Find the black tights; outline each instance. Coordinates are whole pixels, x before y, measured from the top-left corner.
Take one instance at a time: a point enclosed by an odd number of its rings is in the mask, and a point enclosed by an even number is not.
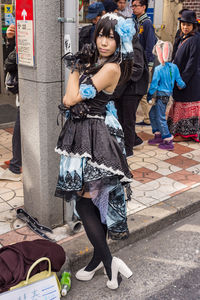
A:
[[[99,210],[93,203],[91,199],[82,197],[76,204],[76,209],[81,219],[87,235],[90,241],[94,248],[94,251],[92,259],[85,269],[87,271],[91,271],[98,266],[101,261],[102,261],[106,270],[109,279],[111,279],[111,266],[112,256],[109,249],[106,239],[107,230],[107,226],[101,223]]]

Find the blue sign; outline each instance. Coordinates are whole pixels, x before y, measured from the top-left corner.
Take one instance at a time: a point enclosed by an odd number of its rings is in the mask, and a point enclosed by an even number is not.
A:
[[[154,8],[148,8],[147,11],[147,15],[151,18],[152,24],[154,20]]]
[[[5,25],[8,26],[12,24],[15,24],[15,19],[12,14],[13,13],[5,13]]]

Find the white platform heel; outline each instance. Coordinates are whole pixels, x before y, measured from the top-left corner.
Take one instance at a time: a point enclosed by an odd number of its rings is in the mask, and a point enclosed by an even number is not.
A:
[[[116,257],[113,257],[111,267],[112,276],[111,280],[108,280],[107,283],[107,287],[113,290],[118,288],[118,273],[120,273],[127,278],[130,278],[133,274],[133,273],[124,262],[120,259]]]
[[[101,261],[100,263],[94,270],[90,271],[85,271],[85,269],[86,267],[83,268],[78,271],[75,275],[76,278],[81,281],[88,281],[92,279],[95,274],[95,272],[99,270],[103,267],[103,263]]]

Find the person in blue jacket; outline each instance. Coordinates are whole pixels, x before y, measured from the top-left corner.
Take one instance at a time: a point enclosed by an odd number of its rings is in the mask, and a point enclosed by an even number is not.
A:
[[[176,82],[179,89],[183,89],[186,85],[182,79],[178,68],[175,64],[171,63],[172,48],[172,44],[169,42],[164,42],[159,40],[152,51],[158,56],[158,58],[160,65],[156,67],[154,73],[153,77],[147,96],[147,102],[151,101],[153,95],[156,91],[156,100],[155,105],[153,105],[149,113],[152,129],[153,134],[155,134],[154,138],[149,140],[148,142],[150,145],[154,145],[159,144],[159,149],[170,150],[174,150],[173,140],[173,136],[170,132],[168,128],[166,117],[166,109],[170,96],[172,95],[175,82]]]

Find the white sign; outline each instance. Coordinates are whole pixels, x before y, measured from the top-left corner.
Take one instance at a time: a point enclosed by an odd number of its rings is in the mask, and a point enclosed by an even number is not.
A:
[[[34,66],[34,54],[33,35],[33,21],[31,20],[17,20],[17,38],[18,54],[17,59],[18,57],[18,64],[20,64],[30,66]],[[25,19],[26,15],[26,10],[23,14]]]
[[[38,281],[32,284],[30,284],[21,288],[18,288],[12,291],[9,291],[0,295],[0,300],[32,300],[30,299],[37,300],[49,300],[53,299],[56,300],[60,300],[60,295],[55,277],[51,275],[51,277]]]

